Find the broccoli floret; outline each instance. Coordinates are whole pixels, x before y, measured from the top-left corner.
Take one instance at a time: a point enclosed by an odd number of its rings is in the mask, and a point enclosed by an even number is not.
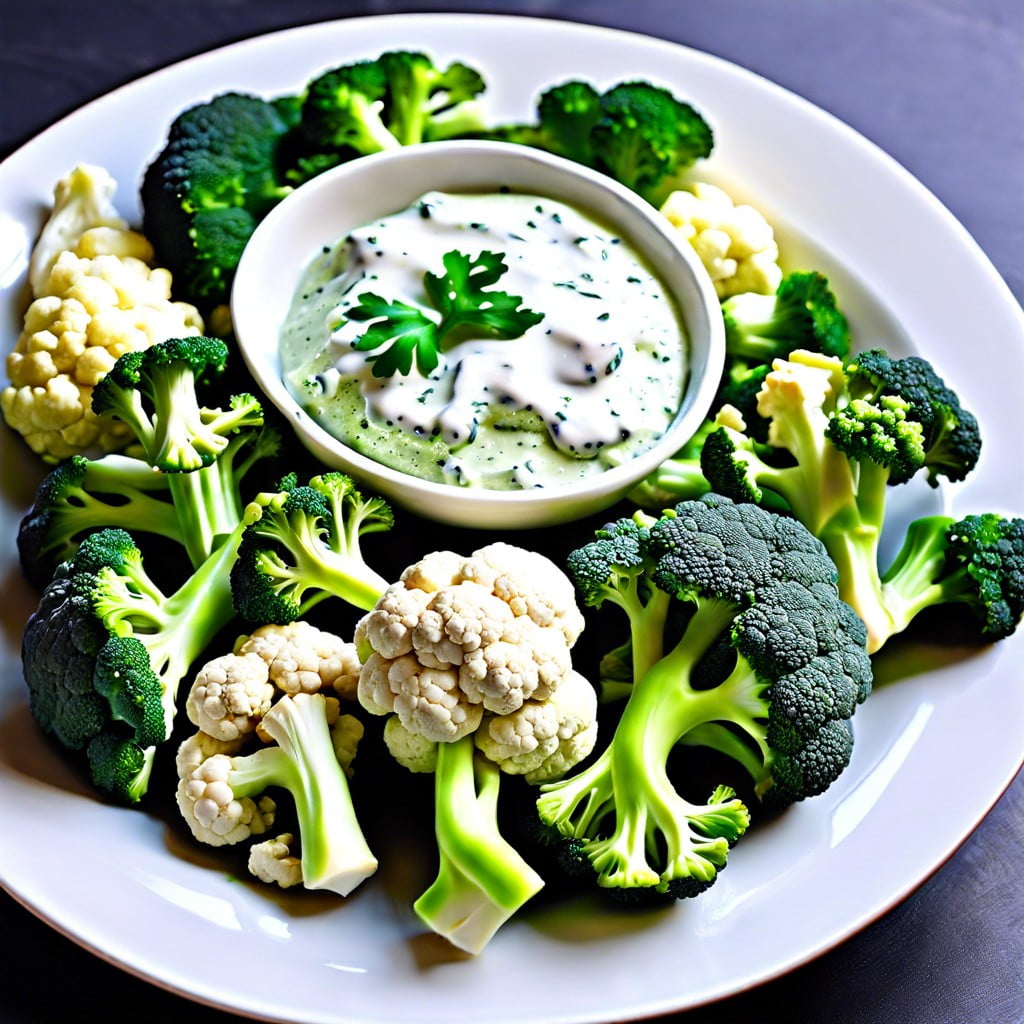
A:
[[[894,632],[902,631],[923,609],[953,603],[967,605],[976,621],[981,635],[988,640],[999,640],[1013,634],[1024,616],[1024,518],[1008,518],[995,513],[972,514],[958,520],[942,515],[928,516],[915,520],[909,525],[901,548],[881,579],[882,598],[893,623]]]
[[[122,529],[99,530],[86,536],[71,559],[60,566],[25,627],[21,658],[33,716],[43,730],[71,751],[85,751],[95,785],[121,800],[134,803],[146,794],[156,748],[171,735],[178,686],[195,660],[234,615],[228,574],[242,531],[241,525],[179,588],[166,595],[144,569],[142,555],[131,536]]]
[[[227,302],[233,277],[244,246],[262,217],[292,189],[284,177],[282,152],[296,120],[295,103],[272,101],[239,92],[228,92],[184,110],[171,124],[165,145],[145,171],[141,186],[144,234],[152,240],[158,263],[171,271],[177,289],[205,312]]]
[[[942,478],[961,480],[975,467],[982,443],[976,420],[926,360],[915,356],[895,360],[877,348],[843,363],[841,359],[799,349],[774,364],[757,396],[757,409],[769,425],[763,443],[742,430],[722,424],[708,436],[701,454],[701,466],[713,489],[734,498],[788,511],[823,542],[839,570],[840,593],[866,623],[871,653],[910,623],[905,613],[888,608],[878,559],[889,486],[903,484],[922,472],[933,487]]]
[[[591,132],[590,138],[596,165],[652,203],[658,204],[669,180],[685,171],[698,160],[709,156],[713,147],[712,129],[697,110],[688,103],[678,99],[668,90],[645,81],[631,81],[618,84],[601,95],[601,116]]]
[[[93,390],[93,407],[130,425],[150,466],[166,476],[168,488],[182,524],[185,544],[195,565],[207,557],[221,537],[233,531],[241,516],[240,480],[253,462],[275,451],[280,439],[276,431],[265,429],[262,406],[252,394],[232,395],[226,408],[201,406],[198,390],[225,371],[228,347],[219,339],[198,336],[165,340],[142,351],[123,354]]]
[[[774,358],[784,358],[797,348],[846,359],[850,351],[850,332],[848,323],[824,274],[812,271],[785,274],[774,295],[743,293],[729,297],[721,305],[725,325],[727,359],[742,361],[745,365],[770,364]]]
[[[408,145],[476,132],[482,128],[482,119],[475,101],[485,88],[485,81],[476,70],[456,61],[441,70],[426,53],[411,51],[389,51],[374,59],[357,61],[324,72],[310,83],[301,108],[302,153],[291,176],[300,181],[351,158]]]
[[[668,760],[676,745],[709,748],[736,761],[760,799],[780,806],[822,793],[847,765],[853,744],[849,720],[870,691],[872,680],[863,624],[837,594],[835,568],[821,543],[795,520],[709,493],[655,519],[639,515],[603,527],[593,541],[569,555],[568,570],[588,606],[618,605],[630,621],[634,684],[609,743],[595,761],[574,776],[546,786],[537,804],[541,820],[571,842],[577,857],[586,859],[601,887],[685,897],[705,890],[727,863],[729,849],[749,826],[749,811],[732,786],[718,787],[706,803],[694,803],[682,795],[670,776]],[[668,613],[682,608],[689,613],[678,620]]]
[[[624,81],[601,93],[585,80],[570,80],[550,88],[539,94],[534,122],[501,124],[482,133],[487,137],[533,146],[602,171],[657,205],[672,179],[712,152],[714,139],[711,127],[693,106],[675,97],[669,90],[646,81]]]
[[[230,573],[237,613],[249,622],[285,624],[299,618],[325,598],[337,597],[362,610],[370,610],[389,583],[365,562],[360,539],[367,534],[391,529],[394,513],[382,498],[362,495],[348,475],[332,470],[314,477],[305,485],[299,485],[293,474],[282,481],[277,491],[262,494],[245,509],[246,526],[238,557]]]
[[[589,81],[571,80],[551,87],[540,94],[536,104],[537,118],[536,123],[516,123],[500,126],[487,132],[488,137],[541,149],[585,165],[593,165],[590,134],[601,115],[600,93]]]
[[[33,504],[19,524],[17,542],[21,567],[26,579],[40,590],[51,580],[58,565],[72,556],[83,533],[107,527],[136,528],[183,543],[184,539],[178,515],[172,503],[167,499],[168,477],[154,472],[145,460],[113,452],[95,460],[78,454],[58,465],[45,476],[37,489]]]

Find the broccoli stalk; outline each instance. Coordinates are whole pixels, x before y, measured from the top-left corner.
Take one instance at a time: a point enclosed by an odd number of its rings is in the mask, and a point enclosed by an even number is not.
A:
[[[299,486],[293,474],[282,481],[278,491],[261,494],[244,510],[245,530],[238,558],[230,571],[236,611],[249,622],[283,624],[300,618],[323,599],[336,597],[362,610],[371,609],[390,582],[370,567],[362,554],[361,539],[366,534],[391,529],[394,515],[384,499],[362,496],[349,476],[333,470],[312,478],[307,485]]]
[[[71,559],[62,565],[41,595],[39,606],[29,619],[23,635],[22,660],[33,715],[42,729],[71,751],[85,751],[95,785],[125,802],[137,802],[147,792],[155,748],[169,737],[174,719],[178,687],[195,660],[234,616],[228,575],[243,531],[241,524],[181,586],[167,595],[146,572],[139,549],[126,531],[110,528],[87,535]]]
[[[840,593],[867,624],[869,651],[874,652],[912,620],[915,602],[901,593],[894,576],[908,574],[916,558],[912,540],[929,545],[929,530],[919,529],[909,539],[888,587],[878,560],[889,487],[905,483],[921,472],[934,487],[940,479],[961,480],[976,466],[981,444],[977,421],[926,360],[916,357],[893,359],[878,349],[859,355],[844,366],[840,359],[799,350],[776,362],[758,394],[758,412],[769,421],[765,443],[724,422],[708,436],[701,454],[701,466],[712,488],[730,497],[785,508],[822,541],[838,569]],[[985,605],[985,588],[977,588]],[[1002,569],[987,574],[994,579]],[[928,561],[927,549],[919,555]]]
[[[96,459],[75,455],[59,464],[46,475],[37,489],[33,504],[20,522],[17,540],[21,568],[28,581],[41,590],[48,583],[59,564],[72,555],[77,546],[76,539],[86,532],[107,527],[135,528],[182,543],[185,538],[178,512],[167,498],[168,476],[157,473],[143,460],[119,453],[112,453]]]
[[[467,952],[478,954],[503,924],[544,886],[543,880],[501,835],[498,824],[498,801],[502,771],[497,765],[476,753],[472,734],[454,742],[437,744],[437,762],[435,772],[435,830],[440,859],[437,877],[414,903],[414,909],[427,926]]]
[[[222,340],[199,336],[169,339],[142,351],[123,354],[93,390],[93,411],[110,415],[130,425],[149,465],[166,476],[168,491],[181,519],[184,542],[193,564],[202,563],[223,536],[235,529],[243,509],[237,484],[252,463],[277,447],[273,433],[254,443],[253,431],[263,426],[263,411],[257,399],[248,393],[232,396],[227,409],[200,406],[198,390],[225,371],[229,351]]]
[[[301,867],[303,883],[307,888],[332,890],[346,896],[377,869],[377,862],[366,842],[354,808],[345,772],[338,762],[326,714],[326,700],[322,694],[300,693],[279,698],[261,720],[263,729],[276,743],[231,759],[231,768],[226,780],[236,798],[256,797],[272,786],[284,788],[293,799],[301,838]]]
[[[675,898],[694,896],[710,886],[727,862],[728,849],[746,830],[750,813],[731,785],[717,786],[706,804],[693,804],[678,791],[668,771],[668,757],[678,744],[711,748],[737,762],[759,798],[781,806],[825,790],[847,765],[853,745],[849,719],[870,690],[872,679],[862,623],[838,597],[834,567],[821,544],[793,519],[710,494],[654,518],[637,515],[602,527],[593,541],[570,554],[568,568],[587,605],[617,604],[630,619],[634,682],[609,744],[589,768],[544,787],[537,806],[541,820],[558,832],[571,856],[588,864],[601,887],[630,896],[653,893]],[[680,635],[669,607],[688,613]]]

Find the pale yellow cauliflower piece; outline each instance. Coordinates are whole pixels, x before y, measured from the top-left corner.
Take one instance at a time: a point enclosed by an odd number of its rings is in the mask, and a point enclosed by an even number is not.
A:
[[[383,733],[385,744],[392,757],[409,771],[427,774],[435,772],[437,762],[437,743],[405,727],[397,715],[390,715],[385,722]]]
[[[171,274],[165,269],[152,267],[153,248],[145,237],[129,229],[112,208],[112,179],[99,169],[78,167],[56,185],[54,208],[33,250],[29,273],[34,297],[25,314],[21,333],[5,361],[9,385],[0,392],[0,411],[10,427],[23,436],[31,449],[51,463],[80,452],[117,450],[132,441],[130,428],[108,416],[96,416],[91,409],[92,390],[123,353],[143,349],[160,340],[203,333],[203,321],[193,305],[171,301]]]
[[[772,227],[760,212],[748,204],[736,204],[724,190],[710,184],[698,182],[672,192],[662,205],[661,211],[693,247],[712,280],[719,299],[746,292],[774,294],[783,277],[779,262],[779,251]]]
[[[254,654],[267,664],[271,682],[286,694],[293,695],[300,692],[313,693],[331,689],[342,699],[355,700],[361,666],[354,644],[301,619],[284,625],[267,625],[257,628],[238,648],[238,654]]]
[[[295,837],[290,833],[283,833],[273,838],[251,845],[248,860],[248,871],[261,881],[268,884],[275,884],[282,888],[288,888],[302,884],[303,880],[300,858],[290,853]]]
[[[267,663],[255,653],[218,656],[205,663],[195,677],[186,700],[186,711],[188,719],[203,732],[223,741],[240,739],[254,732],[275,699],[276,691],[270,679]]]
[[[516,711],[506,715],[486,715],[475,737],[477,748],[506,773],[523,775],[528,782],[536,784],[559,777],[592,752],[597,738],[597,693],[585,677],[573,670],[547,700],[526,702]]]

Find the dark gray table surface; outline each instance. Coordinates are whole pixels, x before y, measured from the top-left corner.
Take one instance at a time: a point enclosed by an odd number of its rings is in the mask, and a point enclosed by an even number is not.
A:
[[[84,4],[70,0],[0,0],[0,158],[82,103],[154,69],[221,44],[287,26],[342,17],[416,10],[494,11],[562,18],[640,31],[707,50],[776,81],[838,116],[894,156],[941,199],[981,244],[1018,299],[1024,301],[1024,2],[1013,0],[527,0],[506,3],[393,3],[386,0],[120,0]],[[901,905],[844,944],[790,974],[722,1002],[672,1017],[681,1024],[784,1022],[788,1024],[1018,1024],[1024,1020],[1024,777],[1019,777],[956,854]],[[0,892],[0,933],[3,937],[0,1021],[6,1024],[78,1023],[117,1020],[211,1024],[236,1019],[131,977],[74,945]],[[269,964],[253,965],[253,984]],[[2,843],[19,841],[4,829]]]

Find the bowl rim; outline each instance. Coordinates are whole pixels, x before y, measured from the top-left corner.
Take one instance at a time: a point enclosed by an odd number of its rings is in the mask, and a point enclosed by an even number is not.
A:
[[[290,423],[302,442],[321,458],[328,452],[346,473],[415,509],[419,497],[433,504],[469,501],[505,511],[510,515],[548,503],[583,507],[604,501],[609,506],[690,439],[710,409],[725,363],[725,334],[717,292],[699,256],[657,208],[608,175],[546,151],[503,141],[458,139],[420,143],[359,157],[323,172],[299,186],[277,203],[256,227],[242,252],[231,287],[230,304],[237,348],[258,386]],[[265,346],[254,346],[256,310],[249,300],[269,262],[265,258],[271,242],[304,206],[312,208],[357,176],[373,176],[393,165],[426,166],[424,178],[404,201],[398,196],[390,211],[396,212],[430,190],[468,191],[467,186],[445,184],[453,175],[433,171],[453,159],[519,167],[516,180],[527,174],[549,174],[576,184],[586,195],[604,195],[613,214],[596,212],[583,197],[574,201],[572,191],[516,184],[507,187],[577,205],[627,237],[668,287],[686,324],[690,363],[681,406],[659,439],[635,455],[592,476],[531,489],[499,490],[425,480],[389,466],[349,447],[306,412],[285,384],[280,365]],[[682,266],[698,302],[683,302],[670,282],[682,269],[668,270],[654,250],[659,246]],[[300,275],[321,246],[335,242],[339,236],[324,229],[328,236],[309,246],[305,264],[295,269],[289,296],[293,296]],[[701,316],[702,351],[694,353],[692,317]],[[643,226],[642,230],[619,223],[620,216]],[[501,187],[503,175],[494,172],[494,187]],[[279,336],[280,321],[265,329]],[[358,223],[366,223],[378,214],[371,212]]]

